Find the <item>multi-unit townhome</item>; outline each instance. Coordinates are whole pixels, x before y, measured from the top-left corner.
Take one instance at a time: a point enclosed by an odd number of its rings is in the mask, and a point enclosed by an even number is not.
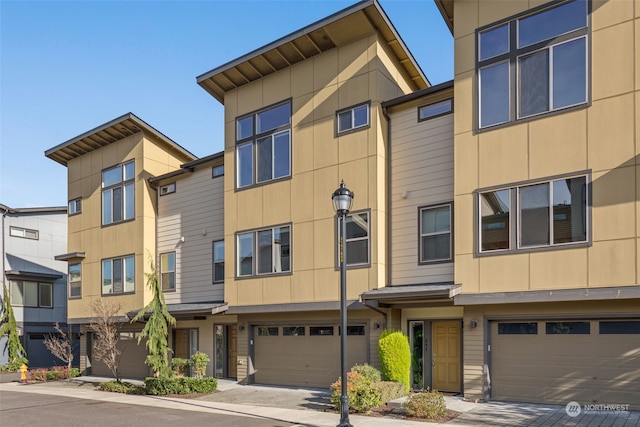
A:
[[[364,0],[197,77],[197,83],[224,107],[224,151],[199,159],[130,113],[47,151],[48,156],[69,168],[69,201],[82,200],[83,211],[69,218],[69,245],[62,259],[82,273],[81,285],[69,282],[69,322],[83,325],[82,368],[95,374],[107,373],[91,355],[90,304],[96,298],[121,302],[122,375],[145,377],[145,349],[134,341],[142,326],[127,321],[150,300],[144,275],[155,262],[169,310],[178,320],[169,337],[174,357],[188,357],[200,350],[211,356],[208,374],[249,383],[326,387],[340,375],[340,333],[347,333],[349,365],[366,362],[378,366],[377,341],[383,329],[401,329],[408,335],[412,354],[411,385],[461,393],[471,399],[517,400],[566,404],[571,401],[640,405],[640,342],[639,229],[635,97],[640,78],[635,69],[635,3],[611,1],[533,1],[435,0],[455,39],[455,79],[432,87],[377,0]],[[342,181],[356,195],[346,223],[348,330],[339,330],[340,287],[337,220],[330,197]]]
[[[28,359],[30,368],[47,368],[57,365],[64,365],[64,362],[56,358],[44,345],[44,339],[56,334],[54,324],[58,323],[61,330],[77,342],[77,332],[69,329],[67,323],[67,272],[66,263],[54,259],[55,255],[66,250],[67,232],[67,207],[13,208],[0,204],[0,213],[2,217],[2,237],[0,241],[1,257],[2,284],[7,287],[19,334]],[[0,365],[4,365],[8,360],[5,335],[0,342]],[[69,279],[75,280],[75,276]]]

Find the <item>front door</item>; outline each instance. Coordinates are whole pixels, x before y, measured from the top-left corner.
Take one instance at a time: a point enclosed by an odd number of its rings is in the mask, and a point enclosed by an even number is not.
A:
[[[433,368],[432,377],[432,388],[440,391],[455,392],[461,392],[461,324],[459,320],[451,321],[432,321],[432,335],[433,347],[432,364]]]

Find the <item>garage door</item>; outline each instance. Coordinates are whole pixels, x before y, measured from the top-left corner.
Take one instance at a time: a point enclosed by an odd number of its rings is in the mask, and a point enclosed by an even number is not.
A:
[[[530,321],[503,321],[491,322],[491,393],[493,399],[564,404],[573,401],[584,403],[640,404],[640,319],[624,320],[610,320]]]
[[[150,375],[148,367],[145,363],[147,352],[144,339],[138,346],[138,332],[120,332],[120,339],[118,343],[118,347],[121,351],[119,370],[120,377],[126,379],[142,379]],[[96,360],[95,356],[95,351],[92,351],[92,375],[99,376],[112,377],[113,375],[106,365],[101,361]]]
[[[341,358],[339,325],[285,325],[283,326],[256,326],[254,332],[255,345],[254,358],[255,382],[262,384],[284,385],[328,388],[340,375],[340,362]],[[368,340],[365,325],[354,325],[348,327],[348,367],[368,362]]]

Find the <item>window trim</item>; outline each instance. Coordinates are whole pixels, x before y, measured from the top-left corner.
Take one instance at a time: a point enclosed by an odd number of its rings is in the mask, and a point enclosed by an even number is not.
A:
[[[334,133],[335,137],[342,136],[351,133],[370,128],[371,126],[371,101],[367,99],[367,101],[356,104],[340,109],[335,112],[335,120]],[[356,126],[354,124],[354,111],[359,108],[364,106],[368,107],[367,108],[367,121],[365,124]],[[340,129],[340,115],[348,111],[352,112],[351,113],[351,127],[347,129],[343,130]]]
[[[126,255],[101,259],[100,263],[101,271],[100,285],[101,295],[103,297],[126,295],[135,294],[136,290],[136,260],[135,254],[131,253]],[[124,291],[126,282],[126,266],[127,265],[123,265],[123,285],[122,284],[123,291],[117,293],[113,292],[105,294],[103,291],[104,287],[104,261],[112,261],[111,267],[113,272],[113,260],[121,259],[124,264],[126,258],[132,258],[133,260],[134,273],[133,282],[133,291]],[[113,288],[113,275],[112,273],[111,282]]]
[[[135,159],[131,159],[101,170],[101,194],[100,192],[101,207],[100,213],[101,217],[101,227],[107,227],[127,222],[134,221],[136,217],[136,210],[135,206],[136,198],[135,196],[136,192],[136,164]],[[108,223],[104,223],[104,195],[105,191],[110,190],[110,191],[118,187],[122,188],[122,211],[123,219],[116,221],[112,221]],[[122,170],[122,181],[108,186],[104,186],[104,172],[121,166]],[[133,184],[133,195],[132,206],[133,212],[131,218],[124,218],[126,213],[125,194],[125,187],[129,184]],[[124,179],[124,167],[131,163],[133,164],[133,177],[127,180]],[[111,216],[113,219],[113,206],[111,206]]]
[[[160,287],[163,293],[171,293],[176,292],[177,288],[177,256],[176,251],[170,251],[168,252],[163,252],[159,254],[159,273]],[[173,255],[173,270],[166,270],[162,269],[165,267],[162,262],[163,254],[168,256]],[[166,273],[172,273],[174,280],[174,287],[165,289],[164,285],[163,276]]]
[[[225,257],[225,252],[224,239],[219,239],[221,240],[216,240],[212,242],[212,283],[215,284],[224,283],[225,269],[224,271]],[[215,254],[215,249],[216,243],[222,243],[223,248],[223,256],[222,260],[223,272],[223,276],[222,280],[216,280],[216,273],[215,275],[216,268],[216,264],[220,264],[220,261],[216,261]]]
[[[11,294],[10,297],[10,301],[11,305],[18,307],[30,308],[35,309],[53,309],[55,305],[54,298],[54,283],[52,282],[36,280],[14,279],[9,279],[10,290]],[[24,282],[32,283],[36,283],[36,297],[37,301],[36,305],[26,305],[24,302]],[[51,305],[41,305],[41,285],[48,285],[50,289],[50,297]],[[14,302],[13,288],[15,283],[20,282],[22,285],[22,290],[23,300],[21,304]]]
[[[224,176],[225,173],[224,168],[224,164],[222,165],[212,166],[212,179]],[[217,173],[216,170],[221,168],[222,170],[222,172],[221,173]]]
[[[367,234],[367,263],[348,264],[346,260],[347,256],[345,252],[345,266],[347,269],[368,268],[372,265],[371,256],[372,249],[371,236],[372,229],[371,224],[371,208],[351,211],[347,214],[347,217],[354,215],[358,215],[363,213],[367,213],[367,223],[368,227]],[[339,246],[340,240],[340,229],[339,220],[336,214],[334,223],[335,225],[335,268],[337,271],[340,267],[340,250]],[[346,240],[347,248],[349,241],[357,241],[364,240],[364,238],[360,238],[356,239]]]
[[[474,214],[475,218],[474,247],[475,255],[480,257],[519,253],[526,253],[584,247],[588,247],[592,245],[592,171],[587,170],[552,176],[542,178],[516,182],[505,185],[488,187],[479,189],[474,192]],[[585,241],[561,243],[553,243],[550,237],[550,244],[535,246],[521,246],[519,237],[520,229],[520,213],[519,192],[520,188],[537,184],[552,183],[560,179],[585,177],[586,195],[585,223],[587,228]],[[482,250],[482,227],[481,202],[480,198],[482,194],[502,190],[508,190],[510,195],[509,208],[509,249]],[[550,221],[550,228],[554,224]]]
[[[74,216],[79,214],[82,213],[82,197],[78,197],[80,198],[76,198],[69,200],[68,205],[68,216]],[[71,206],[73,205],[74,206],[73,213]]]
[[[32,240],[39,240],[39,230],[22,227],[14,226],[10,226],[10,236],[13,237],[22,238]],[[34,233],[35,237],[28,236],[27,233],[29,232]],[[23,235],[16,234],[16,233],[20,232]]]
[[[82,297],[82,263],[70,263],[68,266],[68,299],[81,299]],[[71,277],[70,269],[75,266],[78,266],[80,270],[80,280],[78,281],[74,281],[72,282]],[[71,293],[72,283],[74,283],[78,283],[79,281],[80,287],[80,294],[78,295],[71,295]]]
[[[430,120],[447,115],[452,114],[454,107],[454,101],[453,97],[449,97],[423,105],[419,106],[417,109],[417,119],[418,123]],[[449,109],[446,111],[427,116],[428,117],[421,117],[421,112],[431,107],[434,107],[445,103],[449,103]]]
[[[449,263],[453,263],[454,245],[454,208],[453,201],[448,202],[418,207],[418,265],[429,265]],[[442,232],[426,234],[423,235],[422,228],[422,212],[426,210],[440,208],[448,205],[449,209],[450,225],[448,233]],[[450,248],[449,258],[445,259],[439,259],[430,261],[424,260],[422,250],[422,239],[429,236],[446,234],[449,233],[449,250]]]
[[[591,22],[592,4],[591,0],[576,0],[586,2],[586,23],[584,27],[569,31],[519,48],[517,42],[519,21],[525,18],[536,15],[566,4],[575,0],[553,0],[536,7],[475,29],[475,73],[476,77],[474,127],[477,132],[482,132],[499,128],[513,124],[535,120],[540,117],[550,116],[589,107],[592,102],[592,91],[591,40],[592,26]],[[585,101],[577,104],[553,109],[521,117],[519,101],[520,86],[519,59],[526,56],[545,50],[551,51],[553,47],[585,37]],[[509,65],[509,117],[506,121],[482,126],[481,121],[481,91],[480,70],[506,61]],[[480,60],[480,34],[492,29],[500,27],[506,25],[508,34],[508,51]],[[548,73],[552,81],[553,70],[549,69]],[[551,88],[549,96],[553,95]]]
[[[158,190],[158,193],[160,197],[175,193],[176,193],[177,189],[177,184],[175,181],[170,183],[160,186]],[[162,191],[165,190],[166,188],[166,191]]]
[[[293,222],[279,224],[247,230],[237,231],[234,236],[234,276],[236,280],[255,279],[255,278],[279,276],[289,275],[293,275]],[[287,271],[264,273],[259,273],[257,270],[258,266],[257,262],[258,244],[258,233],[262,231],[275,230],[273,229],[287,227],[289,228],[289,270]],[[252,234],[252,273],[249,275],[239,275],[239,267],[240,266],[238,250],[238,236],[247,234]]]

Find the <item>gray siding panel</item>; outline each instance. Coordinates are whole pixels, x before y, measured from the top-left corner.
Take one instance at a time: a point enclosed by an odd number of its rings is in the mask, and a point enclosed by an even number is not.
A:
[[[224,301],[223,284],[212,284],[212,242],[224,239],[224,182],[222,177],[212,179],[210,167],[204,167],[176,182],[176,192],[171,194],[159,197],[158,210],[158,230],[157,234],[158,254],[175,251],[176,255],[176,292],[165,292],[166,302],[170,304],[215,301]]]
[[[447,281],[453,281],[453,263],[426,265],[419,265],[419,207],[448,202],[452,202],[454,197],[454,173],[453,114],[421,122],[417,122],[417,114],[414,106],[403,110],[397,110],[391,114],[391,168],[390,172],[391,224],[391,285],[403,285]]]

